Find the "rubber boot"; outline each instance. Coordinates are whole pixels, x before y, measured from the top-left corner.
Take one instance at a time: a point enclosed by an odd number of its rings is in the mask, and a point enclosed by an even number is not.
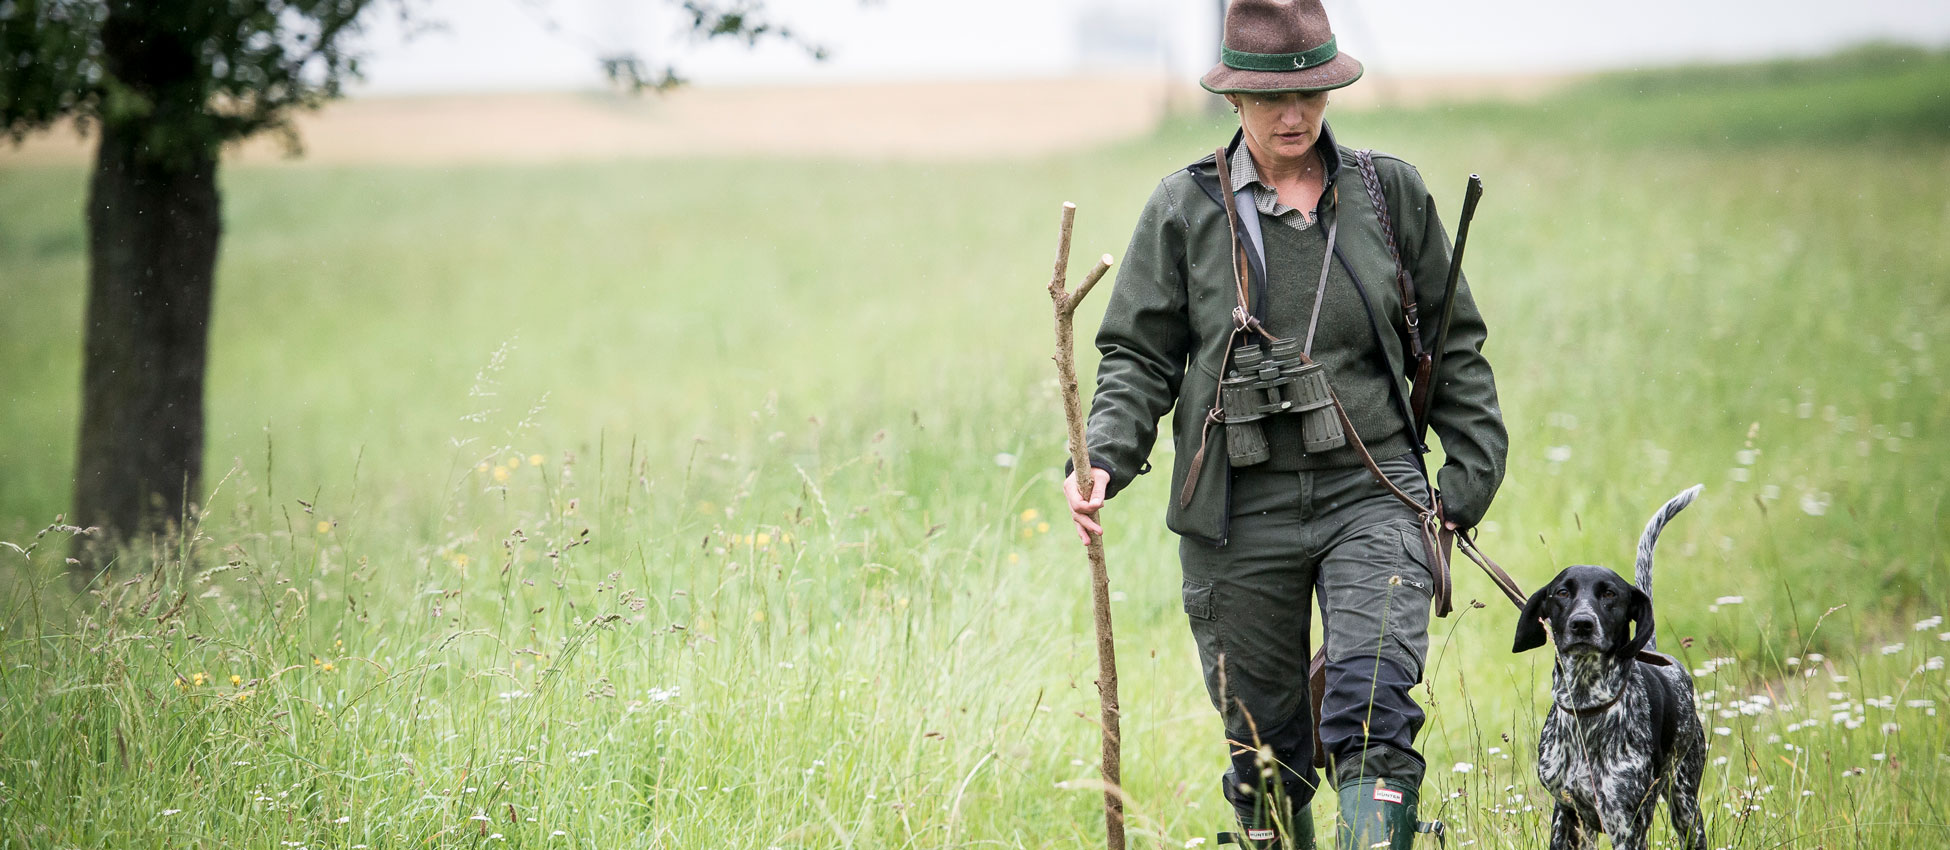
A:
[[[1417,790],[1380,778],[1362,780],[1341,786],[1338,790],[1340,812],[1337,818],[1336,850],[1368,850],[1382,848],[1389,850],[1410,850],[1417,831]]]
[[[1291,827],[1283,838],[1276,829],[1270,826],[1243,826],[1240,833],[1220,833],[1216,844],[1235,844],[1247,850],[1316,850],[1313,819],[1310,810],[1302,809],[1292,815],[1288,822]]]

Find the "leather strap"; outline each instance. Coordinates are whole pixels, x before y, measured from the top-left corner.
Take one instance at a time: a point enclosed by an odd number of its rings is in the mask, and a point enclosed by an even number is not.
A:
[[[1390,209],[1370,150],[1355,151],[1355,157],[1362,180],[1381,227],[1386,247],[1396,267],[1396,278],[1401,295],[1405,326],[1409,337],[1410,356],[1419,364],[1428,354],[1421,341],[1419,308],[1411,278],[1399,252]]]
[[[1222,375],[1240,335],[1256,333],[1265,337],[1264,328],[1251,312],[1246,281],[1249,274],[1249,260],[1240,238],[1240,217],[1230,176],[1225,148],[1221,147],[1215,153],[1215,169],[1220,185],[1221,204],[1226,214],[1233,251],[1233,269],[1237,302],[1233,314],[1235,326],[1225,346],[1220,369]],[[1200,446],[1187,468],[1187,474],[1178,497],[1180,508],[1188,506],[1194,498],[1205,460],[1211,427],[1223,423],[1223,383],[1215,386],[1213,401],[1201,426]]]
[[[1499,565],[1482,552],[1475,542],[1473,529],[1470,533],[1456,534],[1457,548],[1461,551],[1488,574],[1492,580],[1510,601],[1521,610],[1524,606],[1526,597],[1517,584]]]
[[[1303,345],[1303,352],[1310,357],[1324,299],[1324,292],[1328,282],[1329,274],[1333,263],[1338,224],[1337,186],[1335,192],[1334,212],[1327,231],[1325,252],[1308,325],[1307,333]]]
[[[1421,525],[1425,541],[1432,544],[1437,540],[1436,532],[1443,528],[1439,502],[1431,488],[1431,502],[1425,505],[1395,484],[1379,467],[1357,432],[1337,394],[1330,384],[1328,388],[1329,398],[1351,446],[1373,477],[1401,502],[1415,512]],[[1431,569],[1436,585],[1433,592],[1437,616],[1445,616],[1452,610],[1451,587],[1449,566],[1441,551],[1430,551]],[[1309,356],[1301,354],[1302,362],[1313,363]]]
[[[1246,280],[1249,274],[1248,260],[1242,247],[1240,237],[1240,214],[1237,207],[1235,191],[1227,165],[1225,148],[1221,147],[1215,152],[1215,166],[1233,249],[1233,271],[1235,280],[1237,304],[1234,316],[1235,324],[1242,330],[1250,323],[1256,324],[1252,317]]]

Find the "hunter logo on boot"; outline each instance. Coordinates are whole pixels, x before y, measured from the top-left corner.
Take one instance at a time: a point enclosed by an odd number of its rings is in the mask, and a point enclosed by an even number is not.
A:
[[[1254,841],[1266,841],[1273,840],[1276,836],[1275,830],[1269,828],[1267,829],[1251,828],[1247,830],[1247,839]]]
[[[1402,792],[1389,789],[1378,783],[1373,793],[1373,800],[1400,804],[1405,800]]]

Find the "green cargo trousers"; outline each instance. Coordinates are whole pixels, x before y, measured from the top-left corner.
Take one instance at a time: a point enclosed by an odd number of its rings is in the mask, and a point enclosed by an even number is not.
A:
[[[1365,467],[1295,472],[1233,471],[1230,532],[1223,547],[1182,538],[1183,598],[1213,704],[1221,714],[1233,759],[1222,785],[1244,824],[1266,810],[1256,791],[1272,791],[1275,771],[1281,794],[1301,807],[1314,796],[1317,766],[1329,769],[1336,788],[1378,776],[1412,789],[1420,786],[1426,766],[1412,744],[1425,716],[1408,693],[1422,675],[1434,583],[1414,513],[1385,489]],[[1328,664],[1320,734],[1329,765],[1313,765],[1309,688],[1311,597],[1318,593]],[[1405,454],[1377,464],[1396,485],[1421,501],[1429,496],[1417,458]],[[1263,764],[1261,749],[1270,751],[1278,768]]]

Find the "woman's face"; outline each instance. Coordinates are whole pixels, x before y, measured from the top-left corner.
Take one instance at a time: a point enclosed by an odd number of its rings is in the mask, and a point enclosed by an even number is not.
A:
[[[1252,143],[1251,148],[1256,155],[1273,159],[1272,165],[1289,163],[1304,157],[1318,140],[1328,100],[1328,92],[1246,93],[1227,95],[1227,99],[1238,108],[1244,133]]]

